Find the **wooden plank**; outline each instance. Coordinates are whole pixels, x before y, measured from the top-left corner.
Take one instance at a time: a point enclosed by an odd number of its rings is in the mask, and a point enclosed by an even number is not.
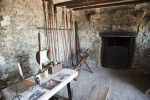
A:
[[[79,8],[75,8],[72,10],[77,10],[75,11],[80,10],[90,9],[97,8],[109,7],[118,6],[119,6],[133,4],[138,4],[143,3],[150,2],[149,0],[141,0],[137,1],[132,1],[124,2],[116,3],[108,4],[98,5],[94,6],[96,5],[92,6],[84,7]]]
[[[94,0],[96,1],[92,1],[83,3],[74,4],[74,3],[66,6],[66,8],[75,8],[85,6],[93,5],[97,4],[110,3],[121,1],[125,1],[123,0]]]
[[[98,88],[97,90],[95,85],[90,92],[86,100],[96,100],[97,96],[97,95],[99,91]]]
[[[77,4],[88,1],[86,0],[74,0],[72,1],[68,1],[60,3],[55,4],[55,6],[61,7],[62,6],[66,6],[72,4]],[[87,0],[90,1],[94,1],[92,0]]]
[[[110,87],[106,87],[102,88],[98,86],[93,86],[93,87],[90,92],[87,98],[85,99],[88,100],[106,100],[110,89],[108,88]]]
[[[23,80],[23,82],[31,86],[34,86],[36,84],[28,80]]]
[[[150,87],[145,93],[147,94],[150,93]]]
[[[16,87],[17,85],[17,90],[20,94],[21,93],[29,89],[31,86],[22,81],[21,81],[17,83],[10,86],[9,86],[12,91],[13,89],[13,92],[16,91]]]
[[[0,92],[0,100],[2,98],[2,94]]]
[[[124,0],[75,0],[71,1],[68,1],[55,4],[55,6],[59,7],[64,6],[69,6],[73,5],[76,6],[74,5],[84,4],[95,3],[95,4],[99,2],[102,3],[116,1],[126,1]]]
[[[96,100],[107,100],[107,97],[109,92],[109,88],[107,87],[103,88],[100,89],[99,87],[99,92],[98,92]],[[96,88],[98,88],[97,86]]]

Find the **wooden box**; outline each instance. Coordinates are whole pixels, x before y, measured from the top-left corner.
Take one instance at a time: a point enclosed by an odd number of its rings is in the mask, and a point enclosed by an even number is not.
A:
[[[58,63],[58,64],[52,67],[48,66],[42,65],[43,68],[48,68],[48,72],[49,74],[53,74],[63,69],[62,67],[62,63]]]

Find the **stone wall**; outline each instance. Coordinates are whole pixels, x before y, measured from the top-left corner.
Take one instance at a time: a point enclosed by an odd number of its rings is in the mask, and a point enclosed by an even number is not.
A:
[[[40,27],[44,26],[43,25],[43,11],[42,4],[41,0],[0,0],[0,71],[5,72],[5,70],[9,68],[10,67],[16,67],[18,62],[20,63],[22,67],[26,67],[31,68],[35,71],[39,65],[37,63],[35,57],[36,53],[38,50],[38,30],[35,28]]]
[[[150,65],[149,60],[150,62],[150,56],[148,59],[147,55],[150,54],[150,4],[146,3],[145,4],[131,5],[119,7],[99,8],[90,10],[78,11],[77,10],[76,19],[78,23],[78,35],[80,48],[81,50],[89,48],[92,49],[93,53],[88,60],[88,64],[89,62],[90,66],[99,67],[101,66],[100,57],[101,59],[101,38],[99,35],[100,32],[109,31],[122,31],[137,32],[138,34],[138,36],[136,38],[136,49],[134,58],[135,60],[134,64],[135,65],[131,66],[143,71],[150,69]]]
[[[0,75],[1,77],[1,72],[6,73],[10,70],[10,71],[13,69],[18,70],[17,65],[18,61],[20,63],[22,68],[32,69],[34,71],[32,72],[37,72],[39,68],[39,66],[37,63],[36,58],[36,54],[39,49],[38,42],[38,34],[40,31],[41,35],[41,49],[43,50],[47,50],[46,38],[44,32],[44,30],[38,30],[35,28],[39,27],[43,27],[44,25],[43,9],[42,4],[42,0],[0,0]],[[58,20],[58,27],[62,29],[65,27],[63,27],[62,18],[62,8],[58,8],[57,12]],[[59,32],[60,52],[61,61],[63,60],[62,57],[64,57],[62,48],[62,43],[61,34],[62,34],[64,38],[63,30],[60,31],[57,32]],[[57,0],[53,2],[55,3],[62,2],[65,0]],[[71,22],[69,21],[70,16],[68,16],[68,22]],[[67,10],[67,11],[69,15],[69,10]],[[70,27],[70,24],[67,26]],[[66,14],[66,9],[65,12]]]
[[[101,66],[100,60],[101,52],[101,39],[98,32],[108,31],[109,30],[115,31],[119,30],[134,31],[138,33],[138,38],[137,36],[136,42],[135,65],[136,68],[144,69],[149,68],[149,58],[145,55],[150,54],[149,47],[150,49],[150,20],[149,22],[150,16],[150,4],[143,4],[139,5],[133,5],[121,7],[114,7],[98,9],[82,11],[76,11],[76,19],[78,22],[78,34],[80,46],[81,49],[85,49],[89,48],[92,49],[93,53],[88,60],[89,66],[97,67]],[[44,34],[42,30],[39,31],[35,28],[39,27],[43,27],[43,11],[42,4],[41,0],[0,0],[0,74],[5,71],[9,68],[16,67],[19,61],[23,67],[27,67],[32,69],[36,72],[39,66],[36,61],[35,56],[38,50],[38,37],[37,33],[40,32],[42,36],[41,35],[42,41],[42,50],[46,50],[45,39]],[[59,28],[63,28],[62,21],[61,8],[58,8],[58,20]],[[60,45],[60,50],[62,58],[63,56],[62,49],[62,45]],[[59,0],[55,1],[59,3]]]

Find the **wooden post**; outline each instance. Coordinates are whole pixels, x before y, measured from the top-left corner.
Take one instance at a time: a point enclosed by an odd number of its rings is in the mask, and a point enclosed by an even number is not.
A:
[[[78,52],[79,48],[78,39],[78,25],[76,20],[75,23],[75,52],[76,64],[78,61]]]

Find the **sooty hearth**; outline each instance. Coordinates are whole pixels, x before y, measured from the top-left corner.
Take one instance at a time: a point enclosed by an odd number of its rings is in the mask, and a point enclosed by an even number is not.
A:
[[[101,62],[103,67],[105,67],[115,69],[126,69],[130,67],[132,63],[134,53],[135,45],[135,39],[136,35],[135,33],[127,32],[109,32],[105,33],[100,33],[101,37],[102,37],[102,41]]]

